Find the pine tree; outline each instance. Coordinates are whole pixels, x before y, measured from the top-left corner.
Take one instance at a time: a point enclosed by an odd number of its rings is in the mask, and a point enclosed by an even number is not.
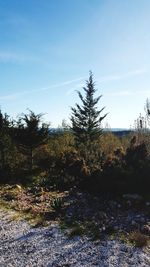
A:
[[[36,115],[33,111],[29,111],[29,114],[23,114],[19,119],[17,123],[17,126],[15,130],[15,140],[18,147],[22,152],[24,154],[28,156],[30,169],[31,171],[33,167],[33,153],[35,149],[44,144],[45,144],[48,138],[48,129],[49,125],[44,123],[41,124],[41,120],[42,114],[38,114]]]
[[[0,109],[0,167],[3,169],[5,165],[6,161],[6,159],[9,153],[10,141],[10,124],[9,117],[6,113],[4,114],[3,115]]]
[[[104,109],[104,107],[99,110],[98,111],[97,105],[102,96],[103,95],[97,96],[99,97],[94,98],[94,94],[96,93],[95,84],[93,80],[93,75],[91,71],[89,77],[89,78],[86,82],[86,87],[82,87],[85,93],[84,97],[78,90],[78,95],[82,103],[82,105],[76,104],[75,108],[71,108],[72,112],[71,118],[72,126],[71,128],[74,134],[76,143],[78,147],[81,146],[85,148],[90,152],[93,147],[93,145],[99,138],[102,134],[102,128],[101,124],[102,120],[106,117],[107,114],[101,115]]]

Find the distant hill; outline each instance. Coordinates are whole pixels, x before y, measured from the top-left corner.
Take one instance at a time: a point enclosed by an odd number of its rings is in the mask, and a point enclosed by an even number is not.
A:
[[[109,129],[104,129],[104,132],[110,132],[118,136],[119,137],[125,136],[126,135],[132,132],[133,131],[125,128],[111,128]],[[50,134],[59,134],[64,132],[64,129],[62,128],[50,128],[49,131]]]
[[[129,129],[117,128],[113,128],[109,130],[107,130],[118,136],[119,137],[121,137],[131,133],[133,131]]]

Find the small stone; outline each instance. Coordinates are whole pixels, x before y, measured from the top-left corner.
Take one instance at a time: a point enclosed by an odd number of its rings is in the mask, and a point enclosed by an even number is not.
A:
[[[105,225],[104,227],[103,225],[102,230],[105,231],[106,229]]]
[[[121,252],[122,251],[126,253],[128,252],[128,247],[124,246],[122,246],[121,248]]]
[[[22,189],[22,187],[21,186],[17,184],[16,186],[19,191],[23,190]]]

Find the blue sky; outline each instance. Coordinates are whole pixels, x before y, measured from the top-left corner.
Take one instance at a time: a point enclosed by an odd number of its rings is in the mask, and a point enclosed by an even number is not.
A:
[[[70,111],[70,107],[79,101],[76,90],[82,90],[89,73],[89,69],[93,71],[97,89],[97,95],[103,95],[99,104],[100,109],[104,106],[109,114],[105,120],[111,127],[130,127],[138,116],[140,112],[144,114],[144,105],[146,98],[150,98],[150,0],[51,0],[0,0],[0,105],[3,112],[7,112],[12,118],[23,112],[27,112],[27,107],[37,113],[45,113],[45,120],[50,121],[52,126],[55,127],[65,118],[69,123]]]

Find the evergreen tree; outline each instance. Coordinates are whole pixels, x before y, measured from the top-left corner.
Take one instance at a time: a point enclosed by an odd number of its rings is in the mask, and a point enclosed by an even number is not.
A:
[[[17,123],[17,126],[15,130],[15,140],[22,153],[28,156],[29,160],[30,171],[33,167],[33,155],[34,149],[35,149],[42,145],[46,143],[48,138],[48,131],[49,125],[44,123],[41,123],[41,120],[42,114],[38,114],[36,115],[33,111],[29,111],[29,114],[23,114],[19,119]]]
[[[95,92],[96,94],[95,84],[93,80],[93,75],[91,71],[89,77],[89,78],[86,82],[86,87],[82,87],[85,93],[85,98],[78,90],[78,94],[80,99],[82,103],[82,105],[76,104],[75,108],[71,108],[72,112],[71,120],[72,124],[71,128],[74,134],[76,143],[78,147],[81,146],[87,149],[90,153],[94,143],[98,140],[102,133],[102,129],[101,124],[102,120],[106,117],[107,114],[103,115],[100,114],[104,111],[104,107],[99,110],[98,111],[97,105],[99,101],[102,96],[101,95],[95,98],[94,97]]]
[[[4,114],[3,115],[0,109],[0,165],[2,169],[3,169],[6,163],[6,159],[9,153],[10,141],[10,124],[9,117],[6,113]]]

